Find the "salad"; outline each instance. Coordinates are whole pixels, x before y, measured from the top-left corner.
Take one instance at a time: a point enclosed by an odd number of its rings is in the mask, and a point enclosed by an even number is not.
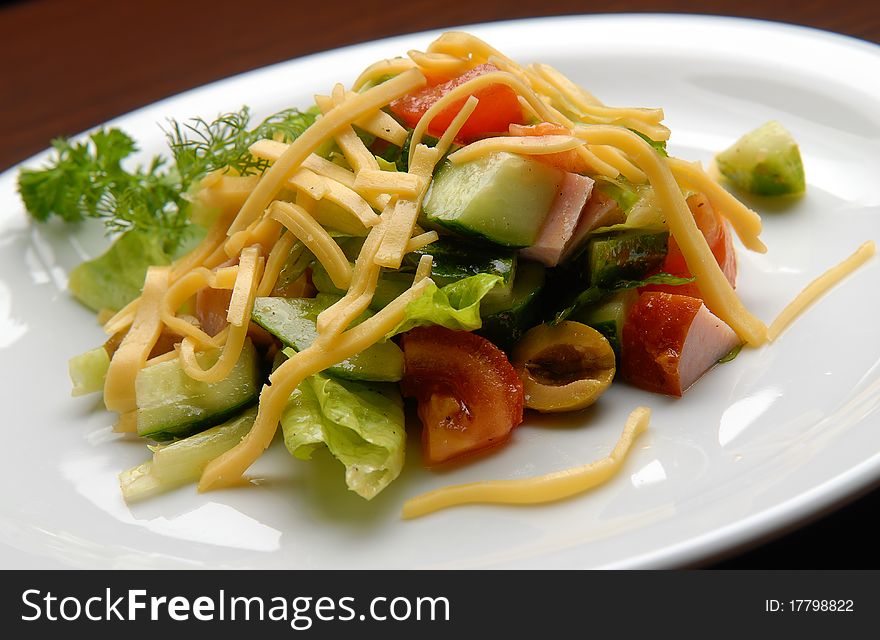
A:
[[[306,110],[288,109],[250,129],[248,110],[168,127],[172,163],[160,159],[130,172],[122,167],[135,142],[118,129],[95,132],[86,143],[57,142],[52,165],[20,173],[19,190],[33,217],[102,218],[117,236],[108,253],[75,269],[69,281],[73,294],[100,315],[108,340],[69,363],[75,394],[101,392],[107,409],[118,414],[117,430],[145,439],[149,459],[119,477],[126,500],[141,499],[193,482],[204,492],[238,483],[280,430],[290,455],[304,460],[323,447],[342,463],[347,487],[370,500],[401,474],[405,444],[405,398],[415,406],[421,426],[423,463],[438,468],[502,445],[528,412],[578,411],[598,401],[613,380],[678,397],[718,362],[767,341],[782,325],[766,327],[737,298],[733,232],[748,250],[762,251],[760,218],[698,165],[667,156],[663,110],[609,107],[546,64],[520,65],[468,33],[449,32],[419,51],[368,66],[349,89],[338,84]],[[772,123],[746,136],[718,157],[718,169],[735,185],[765,195],[798,195],[805,187],[797,146],[779,124]],[[649,418],[649,410],[638,408],[609,458],[535,483],[495,484],[458,490],[412,506],[410,516],[466,500],[529,502],[566,496],[610,478]],[[855,258],[873,254],[873,244]]]

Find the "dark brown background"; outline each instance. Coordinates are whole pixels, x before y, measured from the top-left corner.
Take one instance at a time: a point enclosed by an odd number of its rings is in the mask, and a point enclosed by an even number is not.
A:
[[[846,1],[727,0],[718,2],[626,0],[537,0],[529,3],[515,0],[365,0],[301,1],[155,0],[151,2],[129,2],[122,0],[34,0],[3,4],[0,13],[0,171],[45,148],[52,137],[78,133],[142,105],[233,74],[310,53],[397,34],[502,19],[582,13],[635,12],[707,13],[751,17],[801,24],[880,42],[880,10],[874,0]],[[880,508],[880,489],[827,517],[776,540],[713,561],[712,568],[878,568],[880,561],[873,521]]]

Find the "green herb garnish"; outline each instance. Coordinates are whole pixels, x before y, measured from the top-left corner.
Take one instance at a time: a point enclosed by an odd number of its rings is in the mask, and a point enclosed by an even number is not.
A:
[[[240,175],[260,174],[268,167],[267,163],[252,156],[247,148],[262,137],[292,141],[316,120],[317,112],[287,109],[269,117],[253,129],[248,129],[251,114],[246,106],[239,111],[221,115],[211,122],[196,118],[182,124],[172,120],[166,133],[172,155],[171,160],[157,155],[146,165],[129,170],[122,163],[139,149],[131,137],[117,128],[100,129],[79,142],[60,137],[52,142],[54,153],[46,165],[38,169],[22,169],[19,175],[18,189],[27,210],[36,220],[45,221],[56,215],[67,222],[78,222],[88,218],[102,219],[109,234],[135,230],[148,232],[161,238],[164,250],[171,255],[184,242],[190,221],[188,193],[207,172],[225,168]]]

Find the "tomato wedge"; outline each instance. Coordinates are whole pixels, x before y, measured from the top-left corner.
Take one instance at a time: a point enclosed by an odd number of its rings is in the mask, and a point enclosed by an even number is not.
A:
[[[510,123],[523,123],[523,113],[515,92],[508,86],[501,84],[491,84],[472,93],[480,102],[459,132],[455,142],[465,144],[492,134],[507,133]],[[392,112],[408,126],[413,129],[431,106],[451,90],[472,79],[490,72],[498,71],[498,67],[488,64],[483,64],[455,78],[434,86],[429,86],[393,101],[389,106]],[[438,137],[443,134],[466,101],[466,97],[453,103],[434,117],[427,130],[430,135]]]
[[[505,442],[513,428],[523,421],[523,385],[504,353],[488,340],[470,332],[456,331],[437,326],[415,328],[404,335],[401,343],[405,358],[405,373],[401,388],[404,395],[418,399],[418,414],[423,424],[422,448],[425,466],[433,466]]]
[[[737,266],[731,231],[725,219],[713,208],[704,194],[694,194],[687,198],[687,203],[716,260],[730,284],[735,287],[737,271]],[[692,277],[677,242],[670,235],[667,256],[659,271],[668,273],[674,276],[688,278]],[[674,294],[688,296],[703,299],[696,282],[675,286],[667,285],[652,285],[639,289],[643,291],[663,291]]]

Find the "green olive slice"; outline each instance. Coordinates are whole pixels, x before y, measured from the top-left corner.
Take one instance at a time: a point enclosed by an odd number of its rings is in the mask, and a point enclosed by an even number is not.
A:
[[[561,412],[581,409],[594,403],[610,385],[615,373],[615,355],[607,339],[598,331],[579,322],[564,321],[555,325],[543,324],[535,327],[527,332],[513,350],[511,361],[523,383],[525,406],[541,412]]]

